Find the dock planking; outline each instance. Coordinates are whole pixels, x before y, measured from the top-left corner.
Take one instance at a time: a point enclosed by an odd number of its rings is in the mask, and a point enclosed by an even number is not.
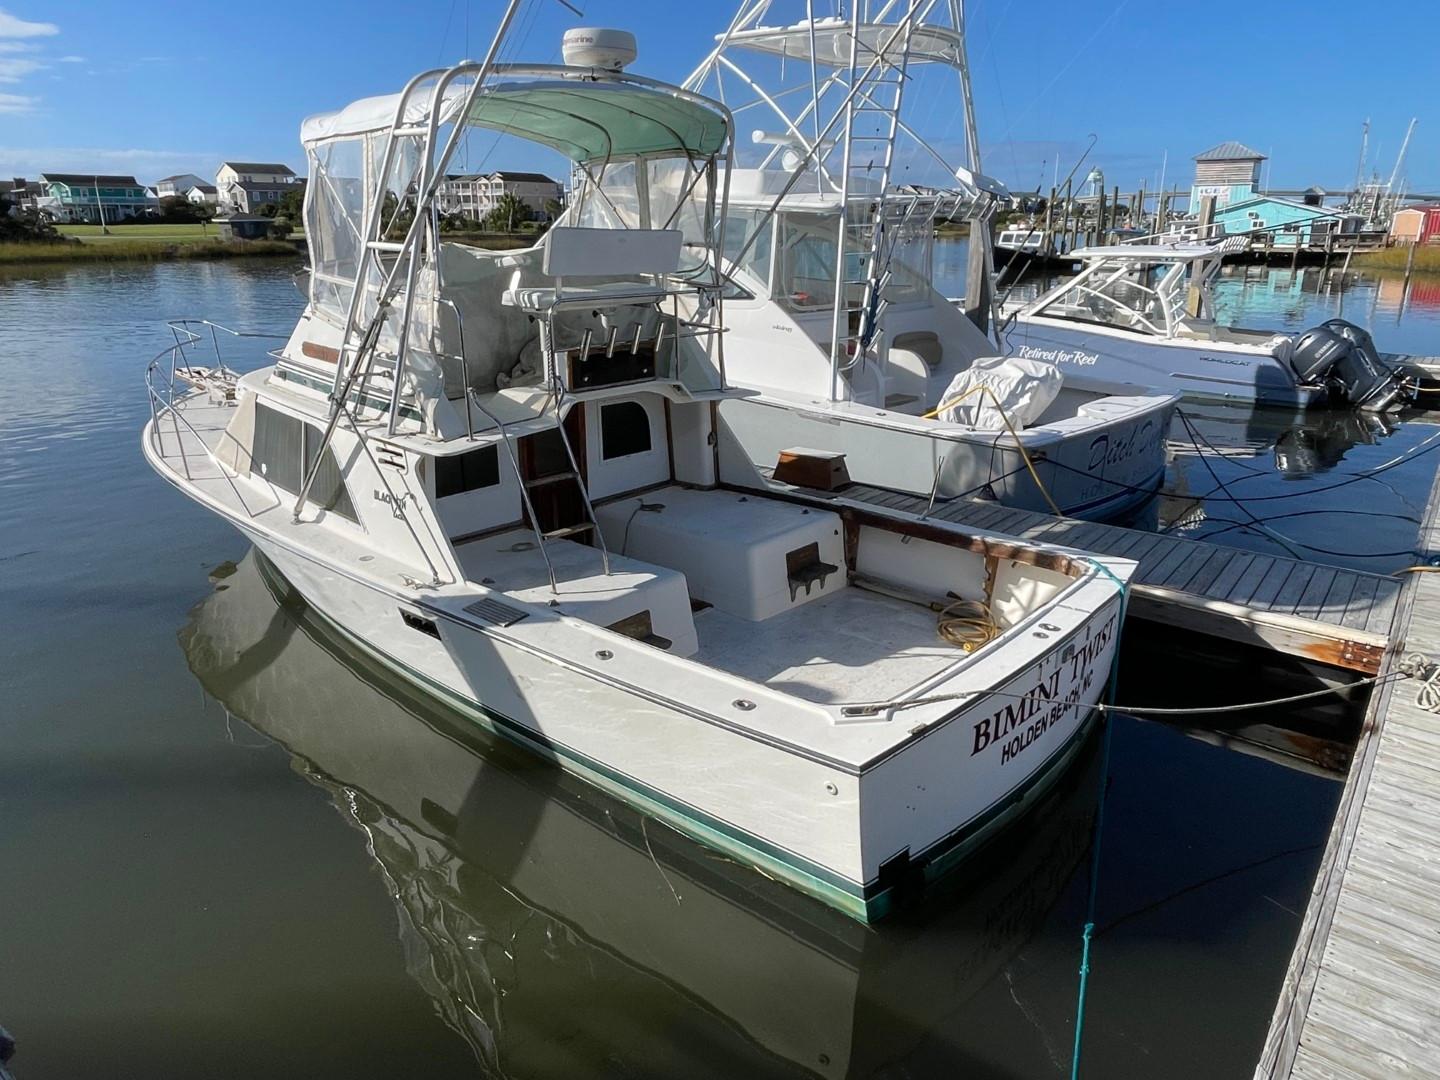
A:
[[[1130,589],[1130,611],[1134,616],[1276,650],[1365,674],[1377,673],[1402,584],[1394,577],[1237,549],[1200,541],[1067,518],[970,499],[956,499],[930,507],[928,517],[969,528],[1134,560],[1139,564]],[[925,514],[928,499],[855,482],[832,494],[787,489],[807,497],[849,501],[904,513]]]
[[[1372,695],[1352,764],[1255,1073],[1256,1080],[1320,1080],[1324,1078],[1434,1077],[1440,1074],[1440,838],[1433,825],[1440,812],[1440,715],[1420,707],[1416,681],[1396,678],[1381,682]],[[1391,675],[1402,658],[1418,653],[1433,661],[1440,657],[1440,574],[1418,573],[1406,577],[1392,615],[1380,675]],[[1429,558],[1440,554],[1440,480],[1437,476],[1424,516],[1418,550]],[[1374,614],[1358,585],[1346,602],[1344,618],[1349,619],[1358,593],[1368,626]]]

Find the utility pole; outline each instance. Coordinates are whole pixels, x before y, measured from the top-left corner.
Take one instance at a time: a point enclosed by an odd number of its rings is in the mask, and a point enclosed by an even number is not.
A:
[[[94,190],[97,209],[99,220],[102,230],[102,235],[108,235],[108,230],[105,219],[103,203],[101,199],[98,175],[94,175]]]

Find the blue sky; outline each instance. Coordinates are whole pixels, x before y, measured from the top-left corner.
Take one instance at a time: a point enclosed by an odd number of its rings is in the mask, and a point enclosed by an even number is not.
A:
[[[1062,177],[1094,133],[1099,137],[1090,160],[1127,191],[1143,180],[1152,190],[1168,150],[1167,184],[1191,180],[1190,156],[1222,140],[1236,139],[1270,155],[1267,180],[1274,187],[1348,187],[1355,177],[1362,121],[1371,118],[1371,165],[1388,176],[1410,117],[1420,118],[1404,171],[1411,189],[1440,193],[1440,114],[1433,43],[1440,39],[1440,4],[1373,0],[1363,6],[1365,24],[1387,45],[1413,45],[1415,57],[1365,52],[1355,3],[1336,0],[1252,0],[1245,19],[1219,13],[1223,6],[1153,0],[969,0],[969,41],[985,170],[1021,190],[1049,184],[1057,157]],[[151,0],[138,8],[132,3],[0,0],[0,176],[39,174],[42,170],[132,172],[145,182],[179,171],[211,176],[220,160],[280,160],[302,169],[297,133],[300,118],[369,95],[397,90],[417,70],[483,52],[501,0],[352,0],[240,6],[233,17],[213,5]],[[582,23],[555,0],[535,0],[519,28],[525,60],[557,61],[560,35],[572,25],[613,25],[636,31],[641,48],[636,72],[680,80],[732,14],[732,0],[574,0],[587,15]],[[544,162],[495,160],[495,166],[536,167]]]

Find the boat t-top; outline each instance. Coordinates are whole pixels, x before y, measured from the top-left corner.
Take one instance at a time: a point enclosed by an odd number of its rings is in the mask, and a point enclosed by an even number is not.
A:
[[[719,449],[717,407],[741,393],[726,387],[725,281],[718,271],[734,120],[723,103],[622,70],[636,52],[628,33],[582,30],[567,33],[564,65],[500,64],[494,59],[521,2],[511,0],[486,60],[421,73],[401,92],[306,120],[301,133],[310,168],[305,224],[312,265],[307,308],[272,364],[238,375],[221,363],[204,369],[183,342],[148,367],[153,415],[143,434],[144,455],[164,479],[235,525],[305,601],[362,652],[466,716],[707,844],[865,920],[877,917],[1023,811],[1078,754],[1117,647],[1123,585],[1134,564],[977,532],[790,483],[762,490]],[[437,193],[458,145],[469,132],[505,135],[564,154],[573,165],[567,215],[527,250],[497,251],[452,241],[438,226]]]
[[[746,3],[685,85],[720,99],[754,128],[730,177],[725,246],[727,373],[733,383],[754,393],[720,408],[725,430],[762,477],[793,447],[844,453],[852,479],[922,496],[994,498],[1007,505],[1092,518],[1114,517],[1149,498],[1164,475],[1164,440],[1175,397],[1043,362],[1012,360],[934,287],[933,237],[938,220],[970,219],[972,242],[987,236],[1004,187],[980,173],[959,4],[922,0],[849,4],[845,16],[817,16],[805,3]],[[951,164],[933,143],[944,145],[946,112],[963,147],[966,165]],[[978,274],[988,282],[994,255],[986,242]]]
[[[1066,371],[1145,384],[1197,400],[1298,408],[1324,403],[1381,411],[1400,405],[1409,397],[1409,383],[1426,375],[1428,364],[1413,357],[1378,353],[1368,332],[1345,320],[1333,319],[1299,334],[1225,326],[1216,320],[1213,289],[1224,256],[1244,248],[1244,236],[1210,240],[1158,237],[1139,242],[1079,248],[1069,254],[1082,265],[1079,272],[1030,302],[1007,305],[1004,339],[1016,356],[1054,363]]]

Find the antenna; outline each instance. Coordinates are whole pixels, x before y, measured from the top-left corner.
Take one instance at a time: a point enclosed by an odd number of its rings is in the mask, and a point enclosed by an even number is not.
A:
[[[1354,193],[1357,198],[1362,184],[1368,148],[1368,139],[1370,127],[1370,121],[1368,116],[1362,125],[1362,140],[1354,187]]]
[[[1418,119],[1413,117],[1409,124],[1392,172],[1386,187],[1387,195],[1393,192],[1396,181],[1401,169],[1408,147],[1409,143]]]

